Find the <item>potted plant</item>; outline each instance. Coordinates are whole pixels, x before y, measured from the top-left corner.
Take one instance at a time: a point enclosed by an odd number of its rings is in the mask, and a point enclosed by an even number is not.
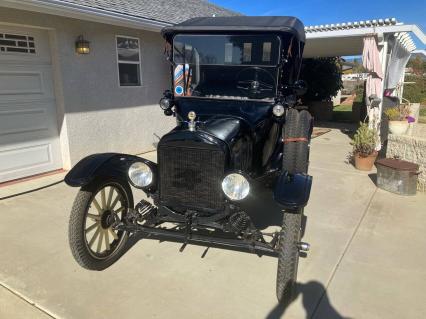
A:
[[[377,157],[378,153],[375,149],[376,143],[376,133],[374,129],[370,129],[367,123],[360,122],[360,125],[355,134],[352,141],[354,162],[355,162],[355,167],[360,170],[367,171],[371,170],[375,161]]]
[[[407,117],[409,114],[409,107],[406,105],[400,105],[402,106],[389,108],[384,112],[389,122],[389,130],[391,134],[397,135],[401,135],[406,133],[409,126],[409,121],[408,123]]]

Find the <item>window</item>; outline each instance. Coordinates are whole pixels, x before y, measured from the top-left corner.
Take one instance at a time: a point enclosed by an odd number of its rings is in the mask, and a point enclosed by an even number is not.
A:
[[[280,42],[279,37],[272,35],[264,34],[250,35],[205,35],[177,34],[174,38],[174,48],[173,50],[174,62],[178,64],[189,63],[195,63],[196,56],[200,59],[197,63],[204,65],[230,65],[275,66],[279,63]]]
[[[252,43],[244,43],[243,48],[243,62],[251,62],[251,55],[252,47]]]
[[[33,37],[24,35],[8,34],[0,34],[0,52],[10,52],[36,54],[34,39]]]
[[[117,36],[116,38],[117,54],[119,81],[120,86],[141,86],[141,67],[139,39],[138,38],[122,36]]]
[[[281,44],[280,40],[277,36],[268,34],[238,35],[218,35],[178,34],[173,38],[174,86],[174,96],[179,97],[242,99],[271,100],[275,97]],[[264,85],[260,93],[253,93],[249,86],[256,81]]]
[[[269,62],[271,58],[271,42],[264,42],[263,45],[262,61],[265,62]]]

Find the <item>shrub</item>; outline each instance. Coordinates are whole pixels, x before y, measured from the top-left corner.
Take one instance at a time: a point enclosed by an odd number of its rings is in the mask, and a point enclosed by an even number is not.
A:
[[[404,86],[403,97],[413,103],[419,103],[426,104],[426,77],[423,76],[407,75],[404,81],[407,82],[414,82],[416,83],[406,84]]]
[[[376,131],[369,128],[367,123],[361,122],[359,127],[356,132],[351,143],[353,147],[353,153],[358,154],[362,157],[366,157],[370,155],[375,151],[376,141]]]
[[[303,96],[303,100],[308,101],[330,101],[332,97],[336,96],[339,90],[344,87],[341,77],[342,73],[338,58],[333,57],[331,58],[326,58],[304,59],[300,78],[306,82],[308,87],[307,93]]]
[[[388,109],[384,112],[389,121],[400,121],[401,119],[400,113],[398,108],[397,107],[393,107]]]
[[[409,114],[409,106],[407,105],[402,104],[398,107],[396,107],[388,108],[384,113],[386,117],[387,117],[389,121],[401,121],[406,119]]]

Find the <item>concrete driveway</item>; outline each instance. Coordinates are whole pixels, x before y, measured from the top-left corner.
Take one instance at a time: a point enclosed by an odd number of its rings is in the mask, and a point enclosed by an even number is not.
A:
[[[313,140],[310,173],[315,177],[310,203],[306,210],[308,221],[304,240],[311,244],[311,251],[306,259],[301,260],[299,270],[299,297],[286,310],[277,306],[275,296],[276,258],[210,248],[203,259],[204,247],[189,246],[180,254],[179,244],[149,240],[142,240],[114,265],[104,272],[90,272],[79,267],[72,258],[67,241],[68,216],[77,189],[70,188],[62,183],[39,191],[0,201],[0,318],[193,318],[345,318],[424,318],[426,307],[424,299],[426,252],[426,196],[400,197],[377,189],[368,174],[357,171],[344,161],[350,148],[348,136],[336,129]]]

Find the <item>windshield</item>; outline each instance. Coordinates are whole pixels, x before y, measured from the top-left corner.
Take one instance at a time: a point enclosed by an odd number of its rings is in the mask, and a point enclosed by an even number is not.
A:
[[[276,93],[277,75],[277,66],[279,62],[280,42],[279,37],[272,35],[176,35],[173,42],[174,82],[174,88],[175,96],[184,96],[237,99],[273,99]]]

